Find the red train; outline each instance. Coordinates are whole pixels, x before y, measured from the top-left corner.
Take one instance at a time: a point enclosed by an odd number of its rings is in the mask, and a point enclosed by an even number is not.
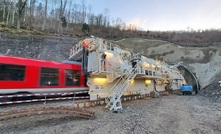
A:
[[[0,94],[10,94],[21,93],[54,92],[62,92],[77,91],[81,91],[88,90],[88,87],[86,85],[86,78],[83,72],[80,64],[75,62],[63,63],[45,61],[22,58],[5,56],[0,56]]]

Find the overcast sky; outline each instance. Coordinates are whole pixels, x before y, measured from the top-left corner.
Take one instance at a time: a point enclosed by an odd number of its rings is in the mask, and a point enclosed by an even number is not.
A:
[[[118,17],[128,24],[132,23],[138,25],[144,30],[159,30],[163,31],[170,30],[187,30],[188,26],[195,30],[200,29],[209,29],[213,28],[216,29],[221,28],[221,0],[86,0],[86,5],[92,5],[92,12],[96,14],[104,12],[104,8],[108,8],[110,11],[110,15],[113,19]]]

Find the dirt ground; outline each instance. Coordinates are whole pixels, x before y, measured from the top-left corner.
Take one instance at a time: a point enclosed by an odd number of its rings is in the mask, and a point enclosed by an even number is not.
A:
[[[221,134],[221,103],[217,103],[210,100],[202,96],[198,95],[194,96],[190,95],[181,96],[183,95],[170,95],[168,96],[163,96],[154,99],[150,98],[140,100],[124,102],[123,104],[124,108],[121,113],[113,113],[110,111],[106,111],[102,108],[105,106],[98,106],[91,108],[86,108],[89,110],[94,111],[96,115],[96,119],[92,120],[56,115],[57,116],[52,115],[48,116],[44,115],[9,120],[0,122],[0,134],[8,134],[10,133],[15,134],[19,133],[26,134],[43,134],[41,133],[50,134],[59,134],[63,133],[68,134],[73,134],[77,133],[82,134],[133,134],[173,134]],[[0,111],[4,111],[9,109],[13,109],[14,107],[10,106],[8,107],[2,107]],[[28,104],[28,107],[33,107],[36,105]],[[20,106],[16,106],[17,109]],[[66,102],[61,104],[64,105]]]

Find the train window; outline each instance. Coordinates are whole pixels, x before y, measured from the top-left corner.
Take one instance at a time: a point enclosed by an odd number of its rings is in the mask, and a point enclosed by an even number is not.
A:
[[[79,86],[80,84],[80,74],[81,72],[80,71],[72,70],[66,70],[66,86]]]
[[[25,66],[15,65],[4,64],[0,64],[0,81],[24,81],[25,79],[25,68],[26,68]]]
[[[41,86],[58,86],[59,84],[59,69],[47,68],[41,68],[41,72],[40,83]]]

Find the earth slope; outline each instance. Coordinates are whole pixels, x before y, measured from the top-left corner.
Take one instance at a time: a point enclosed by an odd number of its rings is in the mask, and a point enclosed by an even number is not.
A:
[[[199,48],[195,47],[182,47],[165,41],[155,40],[141,39],[135,38],[131,38],[129,39],[125,39],[115,42],[118,44],[122,47],[129,50],[134,52],[139,53],[148,57],[165,61],[167,63],[172,64],[176,64],[182,62],[182,64],[188,67],[192,72],[196,74],[196,76],[198,79],[201,86],[201,87],[205,86],[211,82],[214,78],[214,77],[219,75],[221,71],[221,69],[219,65],[221,64],[221,48],[219,47],[212,46],[208,47],[203,47]]]

